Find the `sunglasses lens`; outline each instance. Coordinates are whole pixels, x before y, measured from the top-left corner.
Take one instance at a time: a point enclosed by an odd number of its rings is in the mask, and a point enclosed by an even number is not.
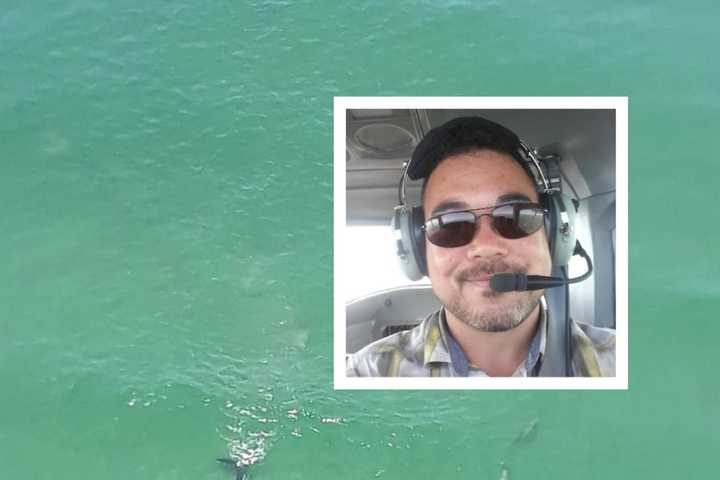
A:
[[[516,239],[524,237],[536,232],[542,227],[544,219],[543,211],[535,205],[515,204],[501,206],[493,210],[492,216],[493,220],[493,226],[497,233],[505,238],[512,239]]]
[[[462,246],[470,243],[474,235],[476,226],[476,220],[474,215],[469,212],[458,212],[444,215],[426,224],[427,239],[435,245],[446,248],[452,248]]]

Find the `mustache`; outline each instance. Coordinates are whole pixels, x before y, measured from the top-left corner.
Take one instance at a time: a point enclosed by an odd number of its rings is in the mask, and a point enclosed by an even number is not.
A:
[[[462,271],[458,274],[458,278],[463,281],[467,281],[481,276],[498,274],[499,273],[509,273],[527,275],[527,268],[521,265],[513,264],[501,260],[499,261],[489,261],[477,263],[470,267]]]

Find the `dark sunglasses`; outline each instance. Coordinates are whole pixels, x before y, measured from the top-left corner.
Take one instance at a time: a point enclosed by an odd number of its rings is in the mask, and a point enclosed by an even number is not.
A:
[[[474,237],[481,216],[489,216],[492,220],[492,229],[501,236],[507,239],[519,239],[533,234],[543,226],[544,219],[546,212],[540,205],[533,203],[510,203],[489,207],[445,213],[432,217],[425,222],[424,227],[428,240],[433,244],[440,247],[453,248],[469,244]],[[475,213],[480,211],[486,211],[486,213]]]

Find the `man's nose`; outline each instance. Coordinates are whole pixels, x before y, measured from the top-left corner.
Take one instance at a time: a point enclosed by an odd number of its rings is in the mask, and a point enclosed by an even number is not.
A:
[[[492,218],[489,216],[482,216],[477,220],[475,233],[467,249],[467,253],[469,258],[484,257],[501,257],[508,255],[507,246],[507,240],[494,231],[492,224]]]

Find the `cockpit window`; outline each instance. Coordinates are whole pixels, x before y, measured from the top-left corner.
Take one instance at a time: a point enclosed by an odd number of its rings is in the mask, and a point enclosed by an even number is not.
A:
[[[389,225],[373,226],[364,226],[347,226],[345,244],[346,252],[345,257],[347,277],[344,289],[346,297],[345,302],[382,290],[395,287],[411,285],[430,285],[429,279],[424,278],[414,283],[405,277],[401,270],[393,249],[394,245],[392,231]]]

